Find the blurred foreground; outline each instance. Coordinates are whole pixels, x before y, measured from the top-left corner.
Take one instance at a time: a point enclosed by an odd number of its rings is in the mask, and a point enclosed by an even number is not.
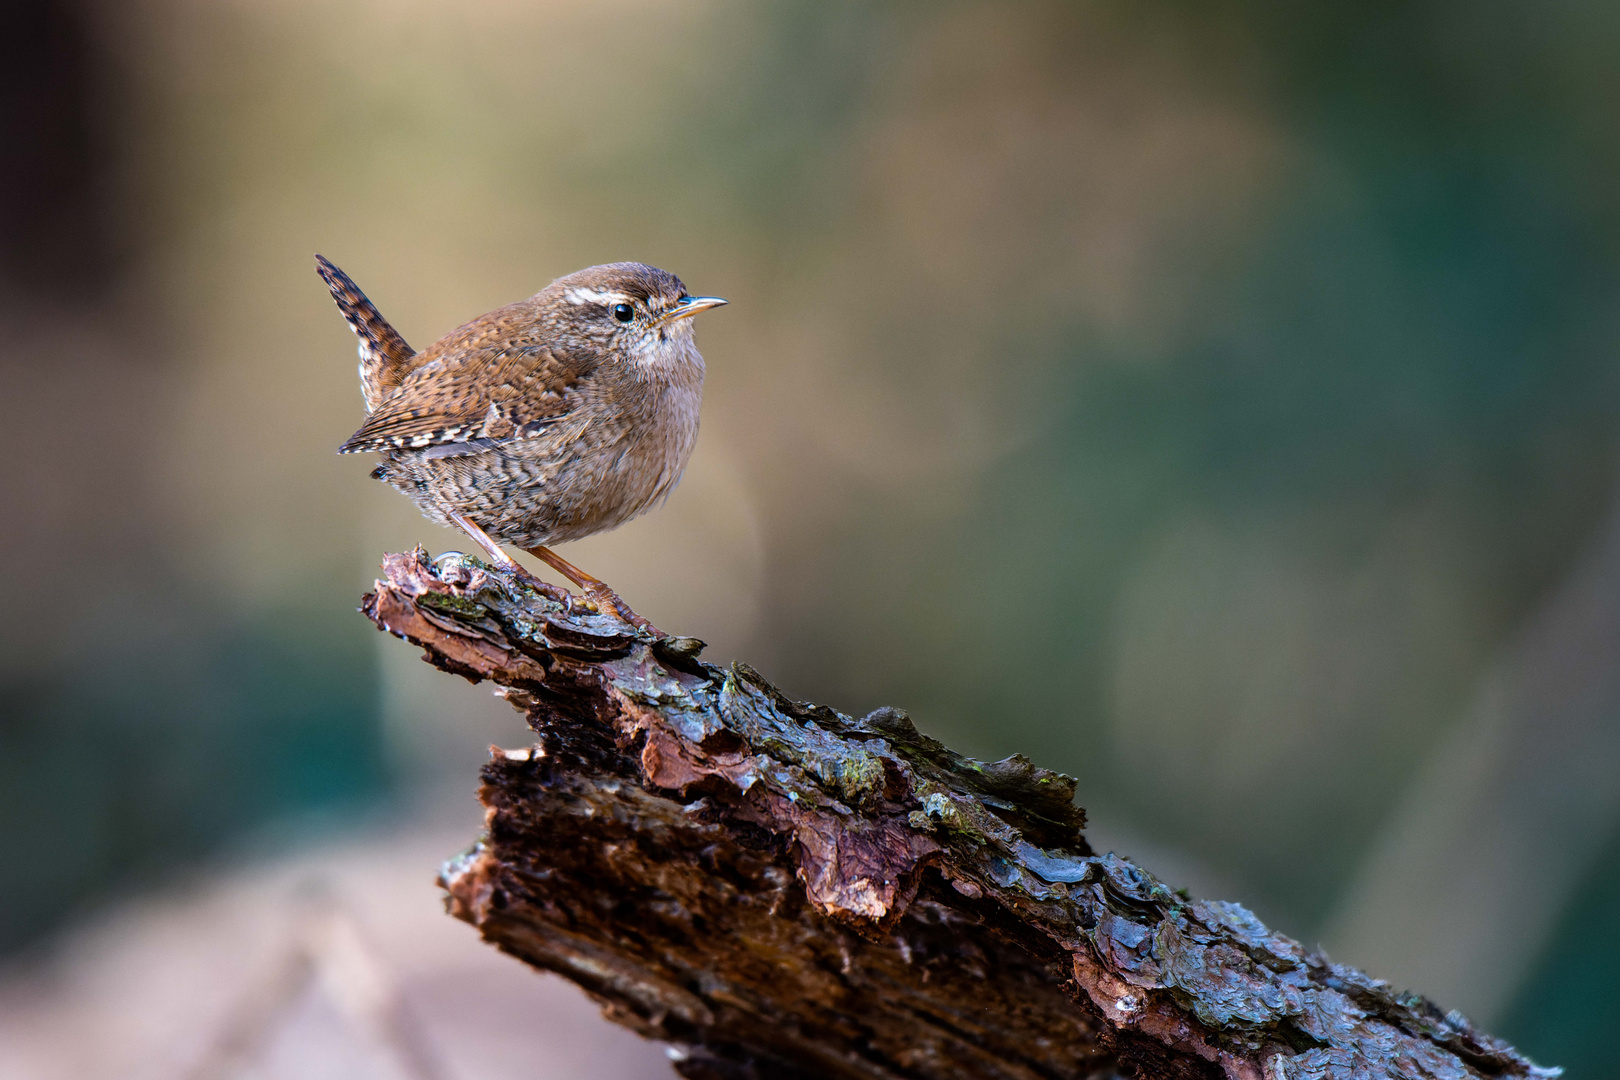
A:
[[[570,984],[536,973],[477,941],[475,930],[446,916],[429,868],[465,842],[465,832],[426,823],[406,830],[377,830],[352,840],[156,894],[143,903],[73,933],[52,963],[0,987],[0,1077],[55,1080],[299,1077],[303,1080],[424,1080],[428,1077],[665,1078],[671,1075],[663,1049],[600,1020],[596,1009]],[[277,995],[300,945],[313,937],[324,954],[312,978],[287,995]],[[402,1018],[405,1038],[368,1023],[368,1010],[384,999]],[[401,1065],[402,1045],[427,1062],[418,1074]],[[253,1035],[233,1045],[231,1035]]]

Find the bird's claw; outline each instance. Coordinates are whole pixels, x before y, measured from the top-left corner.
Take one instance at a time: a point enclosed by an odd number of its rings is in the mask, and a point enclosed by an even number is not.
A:
[[[584,596],[599,612],[611,615],[641,630],[659,638],[666,636],[652,624],[631,609],[614,590],[599,582],[585,587]]]
[[[514,577],[522,584],[550,600],[566,606],[570,604],[572,596],[565,588],[543,580],[529,571],[520,564],[513,562],[511,569]]]

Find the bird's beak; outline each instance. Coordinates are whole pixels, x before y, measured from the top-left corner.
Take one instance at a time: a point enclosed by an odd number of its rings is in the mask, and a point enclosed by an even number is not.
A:
[[[685,298],[665,313],[664,321],[671,321],[692,316],[702,311],[727,304],[727,300],[717,297],[698,296]]]

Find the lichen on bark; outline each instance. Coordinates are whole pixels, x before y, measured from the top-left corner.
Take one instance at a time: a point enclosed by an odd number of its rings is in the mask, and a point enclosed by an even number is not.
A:
[[[517,958],[572,979],[600,1002],[609,1018],[671,1045],[676,1070],[687,1077],[1018,1078],[1123,1075],[1274,1080],[1336,1077],[1466,1078],[1554,1076],[1459,1016],[1342,965],[1267,928],[1238,903],[1193,900],[1125,858],[1089,849],[1072,779],[1018,757],[987,764],[957,754],[920,732],[903,711],[882,708],[862,718],[788,699],[751,667],[706,665],[693,638],[655,638],[579,602],[559,603],[472,559],[452,554],[433,562],[422,551],[390,556],[363,609],[380,627],[423,647],[429,663],[469,679],[494,681],[538,735],[533,748],[494,752],[479,793],[488,810],[486,835],[442,871],[449,909]]]

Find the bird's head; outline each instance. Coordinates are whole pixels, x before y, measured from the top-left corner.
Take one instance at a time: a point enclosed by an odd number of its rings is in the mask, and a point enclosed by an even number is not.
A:
[[[678,361],[691,351],[693,314],[728,303],[719,297],[691,296],[677,276],[641,263],[615,263],[587,268],[556,280],[535,298],[547,309],[547,321],[559,336],[621,356],[641,367],[653,368]]]

